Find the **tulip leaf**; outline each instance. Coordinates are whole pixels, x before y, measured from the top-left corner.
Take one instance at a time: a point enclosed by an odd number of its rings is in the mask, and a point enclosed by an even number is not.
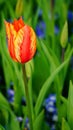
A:
[[[66,76],[69,65],[69,61],[68,63],[65,67],[61,72],[61,78],[62,86],[63,86]],[[69,52],[72,52],[73,54],[73,48],[72,50],[70,45],[68,45],[67,49],[66,47],[65,55],[65,59],[64,60],[68,59],[67,58],[67,57],[71,58],[71,53]]]
[[[59,115],[58,119],[61,123],[63,116],[65,119],[67,112],[67,105],[68,104],[64,103],[60,105],[59,110]]]
[[[73,108],[73,85],[71,81],[70,80],[69,90],[68,99],[67,112],[67,116],[68,122],[71,128],[72,130],[73,128],[73,110],[72,112]]]
[[[44,111],[41,111],[39,115],[37,117],[34,123],[34,130],[41,130],[42,129],[41,126],[42,128],[42,124],[44,117]]]
[[[11,2],[8,0],[6,3],[6,5],[9,11],[10,15],[12,18],[13,19],[15,19],[15,13],[11,5]]]
[[[68,124],[64,118],[62,120],[62,130],[70,130],[69,124]]]
[[[7,101],[4,96],[0,93],[0,109],[5,110],[8,112],[8,116],[7,125],[6,123],[7,130],[12,130],[17,129],[15,130],[20,130],[18,120],[17,122],[16,117],[10,108],[10,107]],[[16,125],[16,129],[15,127]]]
[[[45,44],[41,41],[40,44],[41,42],[41,46],[45,54],[47,59],[48,59],[48,63],[49,62],[51,67],[51,71],[54,71],[57,67],[58,66],[57,62],[56,64],[54,59],[48,50],[48,49]],[[57,76],[56,81],[56,86],[60,86],[60,80],[59,76]],[[51,72],[51,73],[52,73],[53,72]]]
[[[41,106],[44,98],[52,83],[57,75],[65,66],[69,61],[71,59],[70,58],[66,59],[54,72],[50,75],[50,78],[49,76],[43,85],[41,89],[36,103],[35,108],[36,115],[39,113],[40,109]],[[71,51],[71,53],[72,53],[72,52]]]
[[[45,58],[44,51],[43,52],[40,44],[40,42],[38,39],[37,44],[37,51],[35,56],[33,60],[34,60],[34,71],[32,77],[32,88],[34,92],[33,94],[39,95],[38,94],[39,90],[40,90],[42,85],[43,85],[44,82],[47,78],[50,73],[49,71],[51,70],[48,69],[49,67],[48,68],[49,64],[46,57]],[[37,81],[38,83],[38,88],[37,85]]]

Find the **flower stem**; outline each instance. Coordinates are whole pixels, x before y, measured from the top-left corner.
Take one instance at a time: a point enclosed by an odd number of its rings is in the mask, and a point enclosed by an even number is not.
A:
[[[54,52],[55,50],[55,42],[54,29],[54,12],[55,0],[50,0],[50,5],[51,17],[51,25],[52,37],[52,48]]]
[[[62,48],[62,63],[64,60],[64,56],[65,50],[66,49]]]
[[[26,97],[26,101],[28,112],[29,122],[30,126],[30,130],[33,130],[33,126],[32,115],[31,106],[29,94],[28,84],[27,79],[25,67],[25,65],[23,66],[22,64],[22,68],[24,80],[25,92]]]

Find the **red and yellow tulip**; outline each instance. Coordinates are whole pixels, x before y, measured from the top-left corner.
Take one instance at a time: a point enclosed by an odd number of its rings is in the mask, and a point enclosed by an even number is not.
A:
[[[20,20],[14,20],[14,22],[12,23],[8,23],[10,22],[5,21],[6,31],[8,42],[8,47],[10,55],[14,61],[21,62],[19,63],[24,63],[28,61],[33,58],[34,55],[36,51],[36,36],[34,31],[31,27],[27,25],[23,22],[22,18],[18,19]]]

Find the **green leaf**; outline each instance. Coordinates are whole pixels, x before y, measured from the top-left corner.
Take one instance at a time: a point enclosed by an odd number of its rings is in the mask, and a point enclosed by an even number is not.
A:
[[[38,95],[39,91],[40,91],[41,87],[49,75],[51,73],[49,71],[51,70],[47,68],[49,68],[49,63],[47,59],[44,54],[44,50],[43,52],[42,49],[39,39],[37,42],[37,52],[33,60],[34,60],[34,71],[32,77],[32,88],[34,92],[33,94]],[[37,80],[38,82],[38,88],[37,85]]]
[[[62,86],[64,86],[64,83],[66,76],[69,65],[69,61],[63,70],[62,70],[61,74],[61,78]],[[65,61],[69,56],[69,60],[71,58],[72,54],[69,52],[72,52],[73,54],[73,48],[72,50],[70,45],[69,44],[65,52]]]
[[[2,4],[6,1],[4,0],[0,0],[0,7],[1,5]]]
[[[62,124],[62,130],[70,130],[70,128],[68,124],[64,118],[63,117]]]
[[[3,127],[3,126],[0,125],[0,130],[5,130]]]
[[[5,4],[6,4],[7,8],[12,19],[15,19],[16,15],[15,17],[15,12],[12,7],[11,3],[12,2],[8,0]]]
[[[18,120],[17,122],[16,117],[10,108],[10,107],[7,101],[4,96],[0,93],[0,109],[2,110],[6,110],[8,113],[8,118],[6,126],[7,126],[7,130],[12,130],[17,129],[15,130],[20,130]],[[16,128],[15,129],[15,127],[16,127]]]
[[[72,130],[73,128],[73,85],[71,81],[70,80],[69,90],[68,99],[67,112],[67,116],[68,122]]]
[[[40,43],[43,50],[47,59],[48,59],[48,61],[51,67],[51,71],[54,71],[57,67],[58,65],[59,64],[55,63],[55,60],[52,56],[48,50],[48,49],[45,44],[41,41]],[[56,86],[60,86],[60,80],[59,76],[57,76],[56,81]],[[51,73],[52,73],[53,72],[51,72]],[[58,88],[58,90],[59,90],[59,89]]]
[[[44,117],[44,111],[41,111],[40,114],[39,114],[34,122],[34,130],[41,130],[42,124]]]
[[[68,26],[67,21],[66,21],[63,28],[61,35],[61,39],[60,40],[62,48],[65,48],[67,44],[68,38]]]
[[[65,66],[69,61],[69,58],[63,62],[51,75],[51,76],[47,78],[47,79],[43,85],[41,89],[35,106],[35,111],[36,115],[39,113],[42,103],[47,91],[48,91],[52,83],[57,75]]]
[[[71,44],[69,42],[68,45],[65,51],[65,58],[66,60],[68,56],[71,49]]]
[[[68,104],[64,103],[60,105],[59,110],[59,119],[58,117],[59,122],[62,122],[62,119],[63,117],[66,118],[67,112],[67,105]]]

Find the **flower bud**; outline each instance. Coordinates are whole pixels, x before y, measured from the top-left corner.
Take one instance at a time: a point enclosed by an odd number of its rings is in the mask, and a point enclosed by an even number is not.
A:
[[[61,39],[60,40],[62,48],[65,48],[67,44],[68,38],[68,26],[67,22],[65,22],[61,35]]]
[[[16,16],[19,17],[22,15],[24,7],[24,0],[17,0],[17,2],[15,12]]]
[[[19,63],[24,63],[28,61],[33,58],[34,55],[36,51],[36,36],[34,31],[31,27],[27,25],[23,22],[22,18],[21,18],[18,20],[15,19],[13,23],[8,23],[10,22],[5,21],[6,28],[6,32],[8,41],[8,47],[10,55],[14,61],[21,62]]]

